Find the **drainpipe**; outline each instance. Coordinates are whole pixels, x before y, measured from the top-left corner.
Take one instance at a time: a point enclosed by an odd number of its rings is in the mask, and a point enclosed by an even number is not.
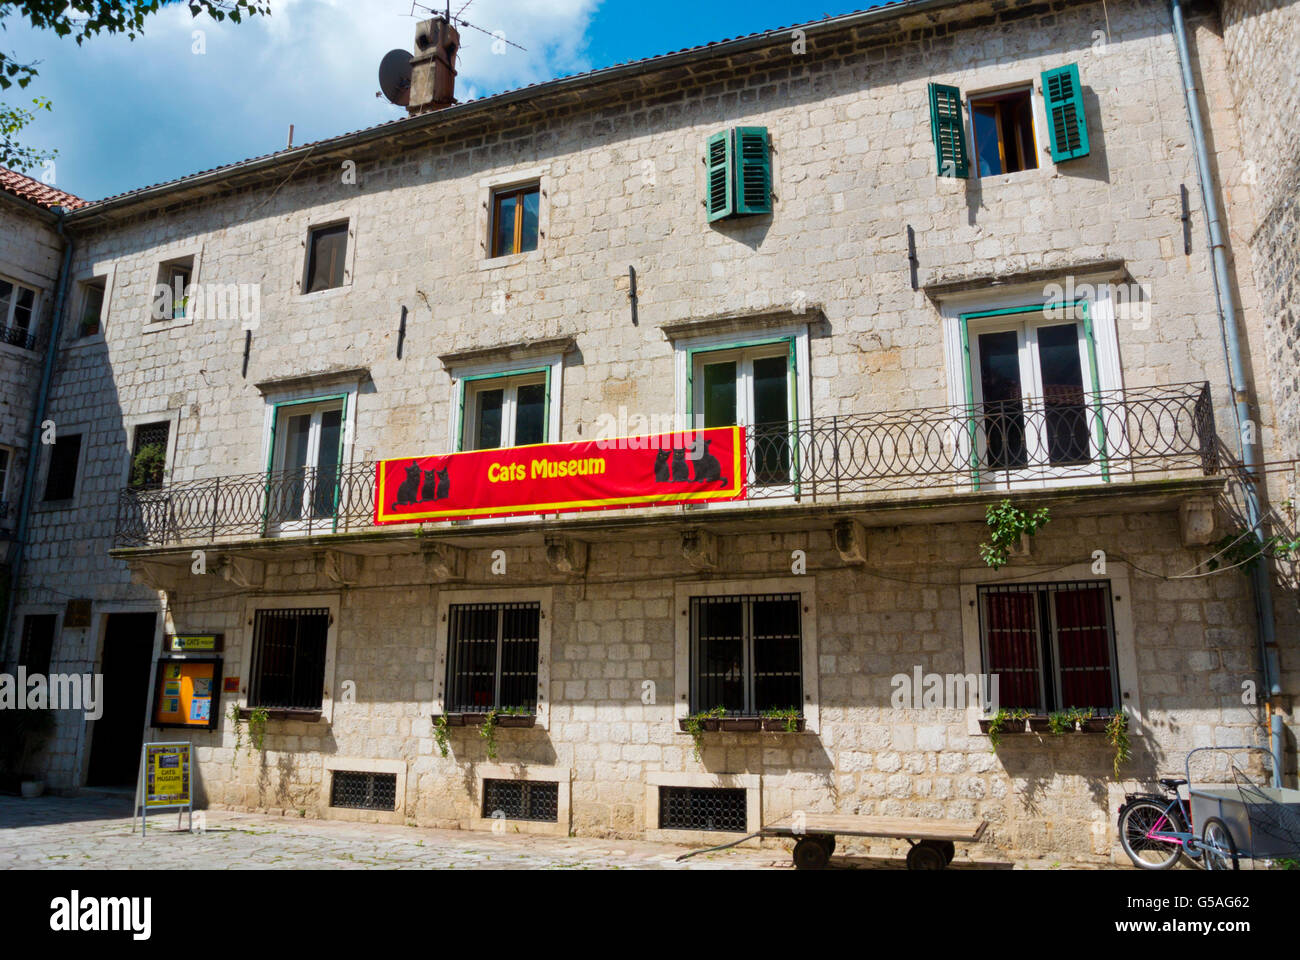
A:
[[[1170,0],[1173,31],[1181,67],[1195,156],[1209,235],[1215,283],[1218,291],[1218,313],[1228,356],[1228,377],[1241,446],[1243,467],[1247,478],[1244,492],[1248,519],[1252,530],[1258,530],[1262,515],[1257,484],[1262,479],[1258,443],[1245,443],[1244,424],[1252,418],[1236,310],[1230,284],[1225,240],[1200,112],[1198,92],[1193,75],[1181,0]],[[1282,786],[1283,726],[1281,712],[1273,708],[1272,699],[1281,695],[1270,574],[1266,557],[1260,556],[1251,574],[1258,626],[1259,655],[1269,704],[1271,749],[1273,760],[1273,786]]]
[[[13,632],[19,585],[25,550],[40,445],[41,425],[45,418],[54,366],[59,344],[73,248],[73,242],[64,229],[66,211],[58,206],[57,232],[63,243],[63,258],[58,280],[56,298],[37,400],[30,425],[28,453],[18,515],[18,525],[13,539],[8,607],[5,613],[4,632],[5,643],[0,643],[0,651],[4,650]],[[17,658],[19,651],[14,648],[12,657]]]

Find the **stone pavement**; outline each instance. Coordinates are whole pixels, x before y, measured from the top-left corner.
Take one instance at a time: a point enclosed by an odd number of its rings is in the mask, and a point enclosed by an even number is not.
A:
[[[142,840],[127,797],[45,797],[27,800],[0,795],[0,869],[157,869],[161,862],[169,868],[286,869],[338,868],[347,869],[792,869],[788,848],[771,843],[762,849],[738,848],[700,855],[678,864],[674,859],[689,848],[657,842],[576,837],[564,838],[318,820],[226,811],[205,811],[203,833],[179,832],[174,812],[151,816],[148,836]],[[833,866],[900,870],[904,865],[900,858],[835,856]],[[1063,868],[1065,864],[970,862],[960,853],[950,869]]]

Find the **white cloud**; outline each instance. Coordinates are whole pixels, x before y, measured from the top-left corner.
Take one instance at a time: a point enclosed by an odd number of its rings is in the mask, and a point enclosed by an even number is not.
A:
[[[0,41],[22,58],[40,57],[41,75],[29,94],[50,96],[55,110],[32,127],[27,143],[60,149],[57,185],[92,199],[284,148],[289,123],[295,124],[295,143],[326,138],[406,115],[376,95],[378,62],[390,48],[411,49],[417,20],[432,15],[419,9],[411,18],[411,0],[272,0],[273,16],[235,24],[192,20],[184,5],[169,7],[151,19],[142,38],[98,37],[81,46],[10,23]],[[493,54],[493,37],[462,26],[456,96],[464,100],[591,68],[584,55],[588,25],[600,0],[473,0],[461,16],[489,32],[498,30],[528,51],[505,45],[503,54]],[[196,56],[194,30],[202,30],[206,53]],[[465,6],[463,0],[453,0],[452,13]]]

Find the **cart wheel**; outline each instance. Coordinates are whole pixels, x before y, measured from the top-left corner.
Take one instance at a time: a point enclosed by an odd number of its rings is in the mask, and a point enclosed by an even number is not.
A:
[[[825,834],[817,837],[823,844],[826,848],[827,856],[833,855],[836,848],[836,836]]]
[[[941,851],[944,856],[946,865],[951,863],[955,857],[955,844],[951,841],[932,841]]]
[[[1218,818],[1212,817],[1206,820],[1202,836],[1203,863],[1206,870],[1239,870],[1239,865],[1237,847],[1225,822]]]
[[[828,846],[822,842],[821,838],[809,836],[801,839],[796,843],[793,852],[793,861],[797,870],[811,870],[824,869],[827,865],[829,858]]]
[[[906,862],[909,870],[942,870],[947,866],[948,860],[940,843],[932,841],[921,841],[912,846],[907,855]]]

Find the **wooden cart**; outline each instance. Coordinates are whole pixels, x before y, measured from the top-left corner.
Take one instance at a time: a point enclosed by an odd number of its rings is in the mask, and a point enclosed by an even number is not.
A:
[[[873,837],[907,840],[911,846],[906,859],[908,869],[943,870],[955,856],[955,842],[978,842],[989,825],[985,820],[951,820],[832,814],[807,814],[798,819],[788,818],[761,826],[758,831],[726,844],[689,852],[678,857],[678,861],[700,854],[730,848],[752,838],[797,837],[792,860],[797,869],[820,869],[826,867],[836,845],[836,836]]]

